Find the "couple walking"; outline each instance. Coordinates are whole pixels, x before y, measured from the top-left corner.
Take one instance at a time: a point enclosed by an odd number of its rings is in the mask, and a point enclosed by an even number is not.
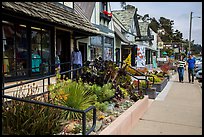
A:
[[[195,60],[192,56],[193,55],[189,55],[189,57],[187,61],[186,61],[184,59],[182,55],[179,61],[178,60],[177,67],[179,68],[177,68],[179,76],[179,82],[182,82],[183,84],[184,76],[184,69],[186,66],[186,62],[187,62],[188,66],[188,75],[189,83],[191,83],[191,76],[192,78],[192,85],[194,82],[194,74]]]

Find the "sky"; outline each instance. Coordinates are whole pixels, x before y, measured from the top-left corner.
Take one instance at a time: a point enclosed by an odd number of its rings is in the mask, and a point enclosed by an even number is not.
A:
[[[190,25],[190,12],[193,12],[192,17],[192,23],[191,36],[191,40],[194,40],[194,44],[198,44],[202,45],[202,7],[202,2],[126,2],[126,5],[131,5],[135,6],[138,10],[137,13],[142,16],[148,13],[151,18],[155,17],[158,22],[160,17],[163,17],[174,21],[174,22],[173,28],[175,32],[176,28],[178,30],[183,34],[183,39],[189,39]],[[111,10],[121,10],[120,2],[110,2],[111,6]],[[201,17],[201,18],[197,18],[200,17]]]

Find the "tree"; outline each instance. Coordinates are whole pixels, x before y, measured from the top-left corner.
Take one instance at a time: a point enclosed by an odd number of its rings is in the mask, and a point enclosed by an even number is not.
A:
[[[158,33],[158,34],[162,41],[166,44],[175,44],[180,47],[178,48],[181,50],[183,47],[186,55],[187,54],[188,48],[188,40],[183,40],[183,35],[179,30],[175,30],[175,32],[173,28],[174,22],[175,21],[166,18],[164,17],[160,17],[158,22],[154,17],[152,18],[149,17],[147,13],[146,16],[143,18],[147,18],[147,17],[151,19],[149,26],[154,32]],[[174,50],[172,49],[165,48],[161,50],[167,52],[168,56],[172,55],[174,54]],[[157,31],[160,30],[162,31]]]
[[[199,55],[202,51],[202,46],[199,44],[195,44],[191,47],[191,51],[193,55]]]
[[[125,10],[126,8],[126,2],[120,2],[121,6],[121,8]]]
[[[160,35],[161,38],[163,42],[172,42],[173,32],[173,27],[174,21],[169,19],[163,18],[165,17],[160,17],[159,21],[160,25],[160,29],[164,29],[165,30],[165,34]]]
[[[160,28],[160,25],[158,21],[153,17],[149,25],[149,26],[153,31],[157,33],[159,28]]]
[[[182,42],[182,38],[183,40],[182,36],[183,36],[181,32],[178,30],[176,30],[174,34],[173,32],[173,42]]]

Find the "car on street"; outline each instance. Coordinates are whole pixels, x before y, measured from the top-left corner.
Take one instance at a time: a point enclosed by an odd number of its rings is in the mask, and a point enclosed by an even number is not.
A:
[[[196,73],[196,79],[199,81],[197,82],[202,82],[202,69],[200,70]]]
[[[195,71],[194,75],[196,75],[197,72],[202,69],[202,57],[196,57],[195,60],[196,60],[195,64],[195,68],[194,71]]]
[[[202,62],[200,62],[200,63],[195,65],[195,73],[196,73],[200,70],[202,70]]]
[[[202,57],[199,57],[195,58],[196,63],[195,61],[195,67],[196,67],[200,64],[202,64]]]

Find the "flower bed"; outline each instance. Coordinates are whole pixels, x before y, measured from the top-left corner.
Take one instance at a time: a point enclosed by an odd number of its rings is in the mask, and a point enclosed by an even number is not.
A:
[[[150,104],[149,99],[148,101],[148,96],[145,96],[143,99],[139,100],[135,103],[123,113],[108,126],[98,134],[101,135],[125,135],[129,134],[130,130],[136,125],[139,120],[139,119],[144,113],[147,109]]]
[[[107,127],[122,114],[136,102],[145,97],[140,93],[131,92],[134,87],[131,82],[131,77],[125,73],[125,68],[127,65],[119,69],[113,62],[107,62],[107,61],[103,64],[97,61],[94,65],[94,69],[91,70],[92,67],[84,67],[81,76],[78,80],[74,81],[70,79],[66,78],[66,76],[62,75],[57,70],[56,77],[56,82],[48,86],[49,94],[49,100],[43,98],[42,102],[50,103],[54,105],[63,106],[80,110],[84,110],[90,106],[95,106],[96,110],[97,124],[96,122],[95,134],[100,134],[101,131]],[[50,112],[54,111],[48,107],[34,105],[32,110],[29,103],[17,104],[18,105],[13,104],[9,106],[5,106],[4,111],[4,129],[9,129],[4,134],[32,134],[38,134],[71,135],[73,134],[78,135],[82,135],[82,122],[81,124],[82,115],[78,113],[71,111],[56,111],[57,118],[53,120],[54,114]],[[86,114],[86,130],[90,129],[92,125],[92,113],[90,112]],[[39,130],[39,128],[32,128],[35,127],[40,127],[43,125],[38,122],[45,123],[44,121],[47,121],[47,127],[43,126],[45,130]],[[6,125],[11,118],[8,116],[11,116],[18,121],[14,121],[11,125]],[[28,110],[26,111],[18,111],[18,117],[13,117],[13,115],[16,115],[16,108]],[[38,117],[39,114],[33,112],[41,112],[42,116]],[[15,127],[16,123],[24,126],[19,126]],[[54,126],[57,130],[52,130]],[[23,121],[19,122],[22,118],[23,116]],[[35,116],[35,119],[30,118]],[[29,116],[30,121],[27,120]],[[34,120],[40,118],[36,121]]]

